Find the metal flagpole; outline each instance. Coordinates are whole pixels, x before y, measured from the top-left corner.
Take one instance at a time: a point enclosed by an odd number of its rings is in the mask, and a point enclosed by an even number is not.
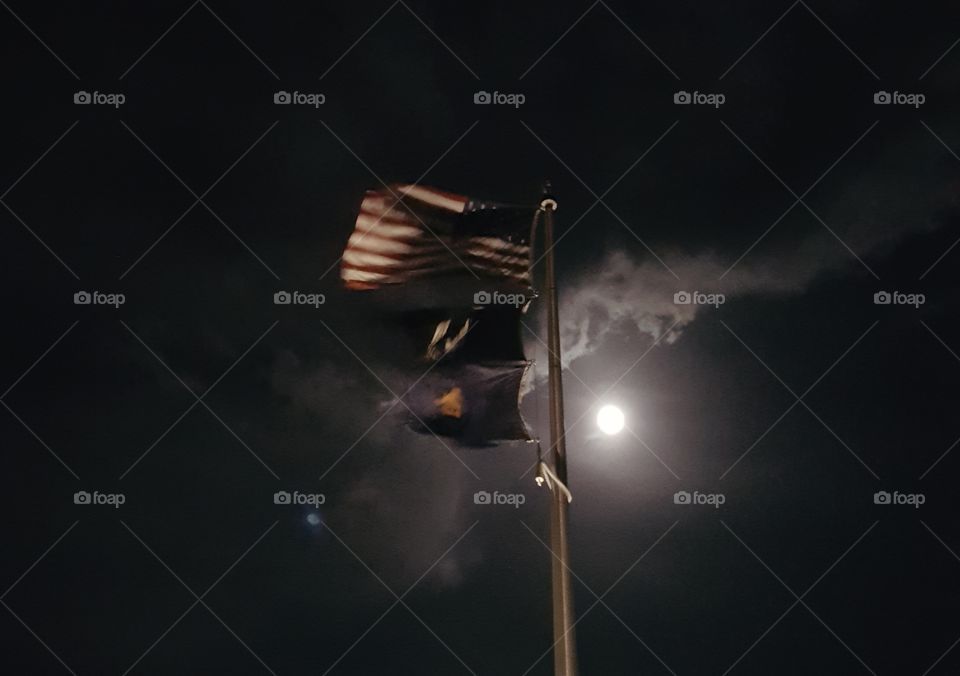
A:
[[[548,315],[548,340],[549,414],[555,478],[560,485],[551,490],[551,518],[550,545],[554,555],[552,559],[552,594],[554,650],[554,667],[556,676],[577,676],[577,664],[575,643],[572,590],[570,583],[568,541],[568,506],[567,471],[564,422],[557,290],[554,257],[554,214],[558,203],[549,193],[549,182],[540,204],[544,222],[544,241],[546,265],[546,288]]]

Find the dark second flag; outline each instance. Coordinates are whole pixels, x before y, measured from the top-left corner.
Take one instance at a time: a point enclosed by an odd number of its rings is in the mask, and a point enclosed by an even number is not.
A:
[[[412,412],[410,424],[417,431],[455,438],[467,445],[486,445],[493,441],[531,440],[519,410],[519,403],[524,377],[529,365],[524,355],[520,329],[521,318],[527,308],[500,306],[475,307],[469,310],[437,310],[408,313],[403,319],[420,347],[419,362],[433,364],[427,374],[413,386],[406,400]]]
[[[487,366],[467,363],[433,370],[420,380],[404,399],[410,411],[409,425],[416,431],[454,438],[467,446],[485,446],[502,440],[530,440],[529,434],[518,407],[523,376],[527,369],[527,364]]]

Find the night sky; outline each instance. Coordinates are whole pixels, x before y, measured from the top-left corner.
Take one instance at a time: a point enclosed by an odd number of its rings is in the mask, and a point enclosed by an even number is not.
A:
[[[283,3],[38,3],[4,0],[0,9],[3,98],[0,235],[4,303],[0,483],[0,674],[550,674],[552,669],[547,490],[534,484],[532,444],[471,449],[407,430],[395,403],[408,377],[385,297],[341,290],[336,268],[365,189],[416,181],[479,198],[535,204],[548,178],[559,203],[557,248],[571,490],[571,559],[581,674],[960,674],[960,529],[958,525],[960,334],[958,195],[960,188],[960,21],[949,3],[695,2]],[[524,323],[526,353],[536,361],[521,408],[535,434],[547,436],[545,311],[538,300]],[[593,422],[601,403],[623,408],[628,430],[605,437]],[[273,304],[275,292],[324,293],[320,307]],[[521,106],[473,103],[478,91],[524,95]],[[477,491],[524,496],[520,506],[474,504]],[[278,491],[323,496],[322,505],[274,504]],[[123,305],[75,304],[78,292],[123,295]],[[724,295],[718,306],[675,303],[680,292]],[[75,504],[80,490],[96,496],[124,504]],[[302,103],[274,104],[279,91],[303,94]],[[698,93],[701,103],[675,104],[677,92]]]

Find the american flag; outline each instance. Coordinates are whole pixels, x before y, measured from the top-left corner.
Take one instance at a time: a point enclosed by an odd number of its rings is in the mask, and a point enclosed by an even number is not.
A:
[[[347,289],[373,289],[386,284],[396,284],[438,275],[464,273],[518,283],[528,287],[531,283],[529,234],[535,207],[521,207],[477,201],[468,197],[418,185],[395,185],[385,189],[368,191],[363,199],[355,226],[342,257],[341,276]]]

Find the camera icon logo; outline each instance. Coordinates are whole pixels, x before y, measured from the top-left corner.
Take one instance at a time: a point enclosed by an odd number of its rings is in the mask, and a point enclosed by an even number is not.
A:
[[[892,303],[892,297],[890,293],[886,291],[875,292],[873,299],[875,305],[887,305]]]
[[[490,93],[486,91],[481,90],[474,93],[473,99],[475,104],[490,104],[492,101],[492,97]]]
[[[874,494],[874,504],[881,505],[888,505],[892,503],[891,493],[884,491],[879,491]]]
[[[484,290],[474,293],[473,300],[474,304],[479,305],[486,305],[490,304],[492,300],[490,292]]]
[[[90,293],[85,291],[79,291],[74,294],[73,299],[74,304],[80,305],[84,305],[91,304],[92,300],[92,297]]]
[[[287,505],[291,504],[292,500],[291,494],[287,491],[279,491],[275,492],[273,498],[274,504],[281,505]]]
[[[679,291],[674,294],[674,304],[691,304],[692,298],[690,292],[686,291]]]
[[[892,100],[890,92],[882,91],[882,90],[874,93],[873,99],[875,104],[882,104],[880,105],[890,104]]]
[[[281,90],[274,93],[274,104],[289,104],[293,101],[290,93],[282,90]]]
[[[81,90],[74,93],[73,98],[74,103],[79,105],[83,105],[90,104],[92,99],[90,93],[83,90]]]
[[[74,504],[81,505],[91,504],[91,494],[86,491],[79,491],[74,493],[73,498]]]
[[[684,505],[691,504],[692,500],[692,497],[690,493],[686,491],[679,491],[674,494],[673,499],[674,503],[680,505]]]
[[[492,503],[492,497],[490,493],[486,491],[479,491],[474,494],[474,503],[480,505],[486,505]]]
[[[682,105],[690,104],[692,100],[691,93],[681,90],[674,93],[673,98],[674,103]]]
[[[292,297],[290,293],[286,291],[279,291],[274,294],[273,298],[274,304],[281,305],[287,305],[292,303]]]

